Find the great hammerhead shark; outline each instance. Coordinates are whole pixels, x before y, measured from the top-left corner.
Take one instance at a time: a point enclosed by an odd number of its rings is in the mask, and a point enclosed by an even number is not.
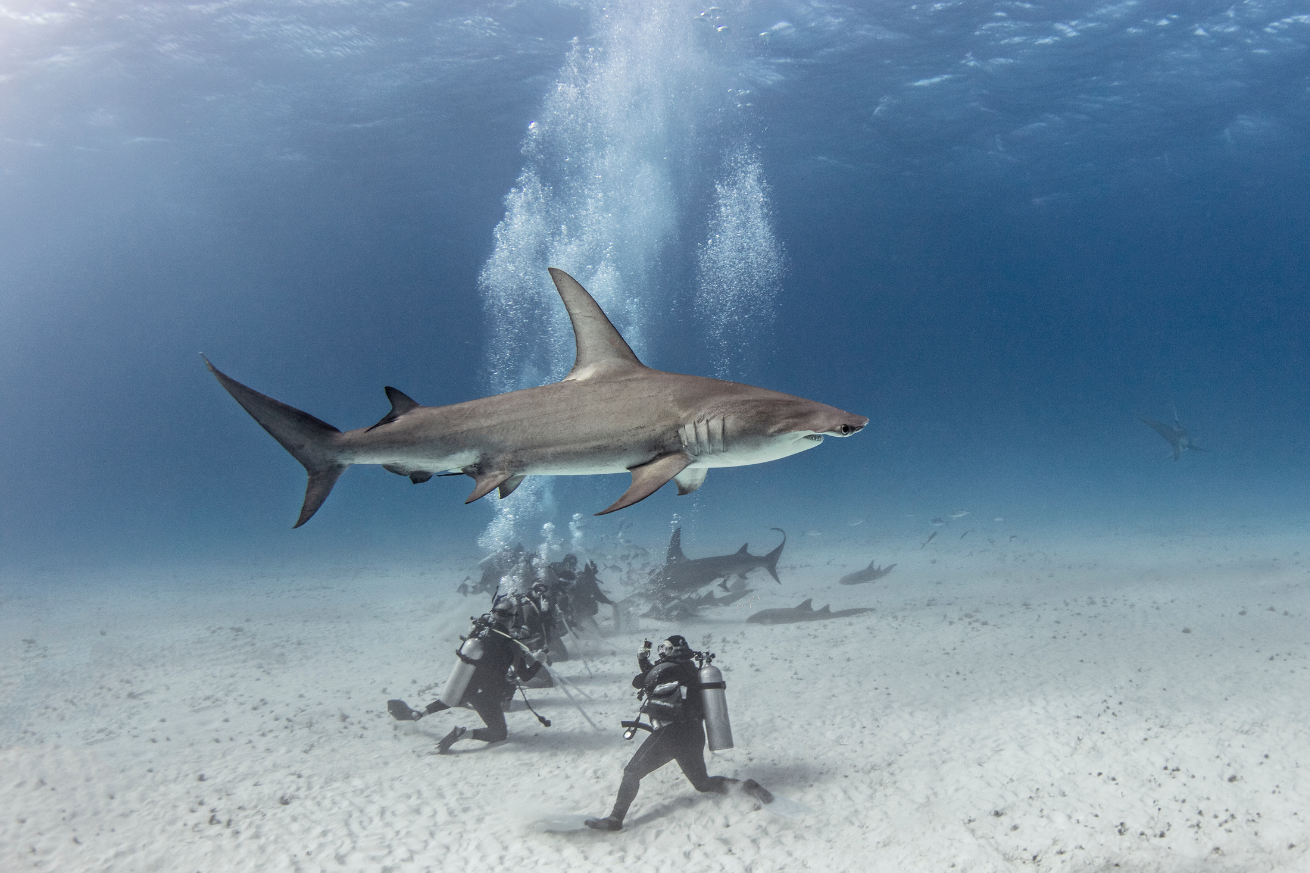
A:
[[[772,528],[783,534],[783,542],[766,555],[751,555],[748,551],[748,544],[744,544],[736,553],[692,559],[685,556],[681,546],[681,527],[672,533],[665,566],[654,576],[654,586],[666,593],[678,593],[693,592],[710,583],[734,577],[744,578],[752,569],[763,568],[781,585],[777,572],[777,563],[786,542],[786,534],[780,528]],[[728,585],[721,583],[726,590]]]
[[[436,475],[468,475],[476,482],[466,504],[497,490],[503,500],[529,475],[584,475],[631,472],[631,486],[598,516],[631,506],[674,479],[681,495],[701,487],[709,468],[748,465],[779,459],[819,445],[825,436],[847,437],[862,429],[869,419],[824,404],[749,385],[654,370],[641,363],[589,293],[567,273],[551,267],[550,274],[571,320],[577,348],[575,365],[561,382],[445,406],[424,407],[394,387],[384,388],[393,408],[374,426],[343,432],[312,416],[244,386],[205,361],[210,370],[240,405],[307,469],[309,480],[297,527],[312,518],[342,473],[352,464],[378,464],[419,484]]]
[[[1170,443],[1174,459],[1176,462],[1185,451],[1209,451],[1194,443],[1185,427],[1179,422],[1177,412],[1175,408],[1174,413],[1174,422],[1173,426],[1148,418],[1139,416],[1139,420],[1148,425]]]

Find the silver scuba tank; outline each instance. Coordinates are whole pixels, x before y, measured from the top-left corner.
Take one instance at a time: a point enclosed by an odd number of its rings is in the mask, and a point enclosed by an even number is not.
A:
[[[709,749],[716,752],[734,747],[725,694],[726,684],[719,669],[707,663],[699,671],[699,678],[705,726]]]
[[[457,652],[457,660],[438,698],[443,703],[450,707],[457,707],[461,702],[477,666],[484,653],[483,643],[475,637],[468,637]]]

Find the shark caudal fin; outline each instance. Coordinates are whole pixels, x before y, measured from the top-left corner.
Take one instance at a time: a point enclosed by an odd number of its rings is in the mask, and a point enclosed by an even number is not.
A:
[[[781,581],[777,573],[777,564],[786,542],[786,532],[779,528],[770,528],[783,534],[783,541],[773,550],[764,556],[766,562],[763,566],[780,585]]]
[[[217,369],[202,355],[208,368],[233,398],[306,469],[309,478],[301,513],[294,527],[300,527],[312,517],[327,497],[337,480],[350,464],[341,460],[341,453],[336,439],[341,433],[338,429],[308,414],[258,392],[232,379]]]

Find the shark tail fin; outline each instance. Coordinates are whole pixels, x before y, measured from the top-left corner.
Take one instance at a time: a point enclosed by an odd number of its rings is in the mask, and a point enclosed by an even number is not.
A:
[[[786,542],[786,532],[779,528],[770,528],[783,534],[783,540],[776,548],[764,556],[766,560],[764,567],[779,585],[782,583],[777,573],[777,564]]]
[[[303,525],[316,513],[341,475],[351,465],[341,459],[342,453],[337,443],[341,433],[338,429],[304,412],[251,389],[224,374],[204,358],[207,367],[233,398],[307,470],[308,480],[304,501],[295,528]]]

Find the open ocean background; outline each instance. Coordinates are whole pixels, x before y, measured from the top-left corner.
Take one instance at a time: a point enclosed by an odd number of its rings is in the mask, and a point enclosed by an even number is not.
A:
[[[712,472],[701,492],[678,499],[670,486],[631,510],[585,523],[599,533],[626,522],[657,553],[676,522],[699,544],[772,546],[771,526],[815,532],[932,530],[929,519],[961,509],[998,530],[1140,528],[1187,531],[1310,523],[1310,16],[1304,3],[1009,2],[505,3],[294,2],[5,2],[0,3],[0,565],[13,585],[66,572],[157,566],[447,562],[481,556],[480,543],[535,539],[604,507],[626,488],[625,476],[559,480],[465,507],[469,479],[436,479],[420,487],[373,467],[353,468],[310,524],[293,532],[305,474],[207,374],[198,352],[238,380],[346,430],[385,414],[384,384],[433,406],[552,380],[568,371],[573,343],[545,267],[568,269],[600,300],[645,363],[661,369],[734,378],[826,402],[872,418],[864,433],[773,464]],[[1137,415],[1172,421],[1174,410],[1206,452],[1178,460]]]

